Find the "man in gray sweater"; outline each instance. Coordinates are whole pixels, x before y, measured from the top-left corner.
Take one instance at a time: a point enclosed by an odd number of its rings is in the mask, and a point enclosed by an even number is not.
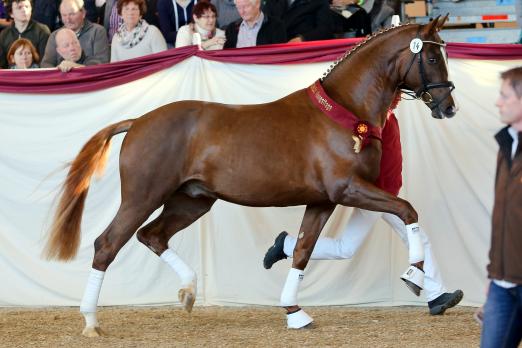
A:
[[[109,62],[110,56],[109,45],[106,31],[103,26],[91,22],[85,18],[86,14],[83,0],[62,0],[60,7],[60,14],[65,28],[72,30],[76,35],[80,43],[83,53],[85,56],[84,65],[95,65]],[[59,62],[59,54],[57,53],[56,40],[57,31],[54,31],[50,36],[46,47],[44,56],[41,63],[41,68],[56,67]]]

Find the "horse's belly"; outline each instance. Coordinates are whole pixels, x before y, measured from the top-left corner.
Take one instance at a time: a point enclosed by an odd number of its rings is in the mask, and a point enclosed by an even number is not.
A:
[[[232,203],[249,206],[289,206],[316,203],[329,200],[319,183],[307,181],[305,177],[299,180],[285,176],[275,174],[265,176],[240,170],[236,170],[224,175],[219,172],[211,178],[201,178],[196,185],[192,185],[191,194],[195,196],[200,195],[215,197]]]

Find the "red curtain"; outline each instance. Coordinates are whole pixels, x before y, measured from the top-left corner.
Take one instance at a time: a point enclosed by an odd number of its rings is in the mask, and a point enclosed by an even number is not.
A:
[[[307,42],[294,44],[282,44],[236,49],[209,51],[199,51],[196,46],[190,46],[172,49],[159,53],[130,60],[115,63],[92,66],[73,70],[67,73],[62,73],[56,69],[22,70],[0,70],[0,92],[13,93],[75,93],[91,91],[117,86],[146,76],[169,67],[194,55],[205,59],[223,62],[247,64],[300,64],[316,62],[333,61],[362,39],[340,39],[335,40]],[[522,45],[510,44],[482,44],[448,43],[447,50],[449,58],[503,60],[522,59]]]

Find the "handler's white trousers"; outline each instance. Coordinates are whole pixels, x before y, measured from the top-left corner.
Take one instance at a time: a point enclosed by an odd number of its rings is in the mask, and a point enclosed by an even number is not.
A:
[[[377,212],[354,208],[353,212],[340,238],[336,239],[324,237],[319,238],[311,255],[311,259],[320,260],[349,259],[353,257],[378,219],[381,217],[388,223],[399,236],[408,248],[407,232],[405,224],[400,218],[395,215],[388,213]],[[420,228],[420,234],[424,249],[425,256],[424,265],[425,276],[424,281],[424,288],[427,301],[431,301],[446,292],[438,267],[431,251],[431,246],[428,238],[424,231]],[[290,235],[285,238],[284,247],[284,251],[286,255],[292,257],[296,242],[296,238]]]

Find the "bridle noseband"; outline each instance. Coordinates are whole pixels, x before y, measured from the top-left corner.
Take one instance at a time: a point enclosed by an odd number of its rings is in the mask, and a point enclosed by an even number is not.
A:
[[[419,33],[417,33],[417,37],[412,40],[410,44],[410,50],[414,55],[404,76],[401,81],[400,87],[403,92],[413,98],[421,100],[432,110],[438,107],[442,101],[448,97],[455,87],[452,81],[433,83],[427,81],[421,52],[422,50],[423,44],[432,44],[437,45],[442,48],[446,47],[446,43],[427,40],[421,40],[419,37]],[[422,87],[416,91],[408,87],[404,82],[415,61],[416,56],[418,58],[419,70],[421,77]],[[430,90],[437,88],[449,88],[449,90],[441,99],[437,100],[431,95]]]

